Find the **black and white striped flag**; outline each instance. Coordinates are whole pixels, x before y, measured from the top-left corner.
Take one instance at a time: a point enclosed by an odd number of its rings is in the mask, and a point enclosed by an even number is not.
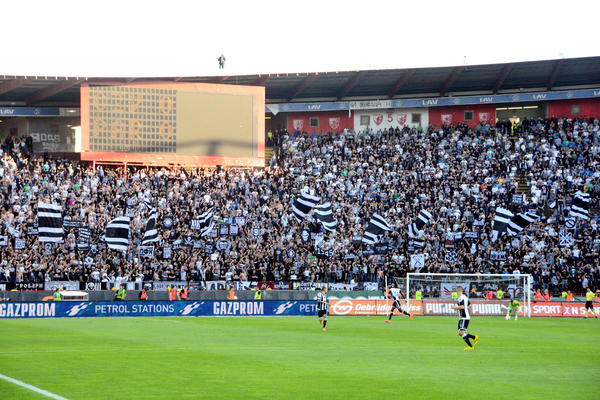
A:
[[[116,218],[115,218],[108,223],[106,227],[105,240],[109,248],[116,250],[122,251],[126,251],[128,247],[129,241],[130,225],[130,217],[121,216]]]
[[[59,243],[63,241],[63,230],[62,211],[62,207],[57,205],[40,202],[38,202],[38,240],[41,242],[52,242]]]
[[[204,213],[198,217],[198,220],[200,220],[200,228],[201,236],[203,237],[208,235],[212,230],[214,226],[214,208],[212,207]]]
[[[312,195],[306,190],[300,193],[300,194],[292,204],[292,210],[296,219],[299,221],[303,220],[312,209],[316,207],[320,200],[320,197]]]
[[[429,212],[425,210],[421,210],[421,211],[417,217],[417,222],[416,220],[417,227],[421,228],[426,225],[430,223],[433,219],[433,215]]]
[[[325,229],[330,232],[335,232],[337,228],[338,224],[337,220],[333,218],[332,212],[332,208],[331,203],[325,203],[315,207],[314,211],[314,215],[316,219],[322,223]]]
[[[159,237],[158,234],[156,220],[157,222],[157,213],[156,209],[151,209],[150,214],[147,220],[144,235],[142,241],[142,245],[144,245],[155,242],[159,241]]]
[[[499,235],[507,230],[507,227],[511,219],[515,215],[510,211],[501,207],[497,207],[493,222],[492,229],[492,242],[496,241]]]
[[[429,212],[425,210],[421,210],[417,217],[416,221],[408,226],[408,234],[410,238],[417,238],[421,236],[424,226],[430,223],[433,219],[433,215]]]
[[[507,228],[507,233],[511,236],[519,235],[524,230],[532,223],[540,219],[539,217],[533,213],[520,213],[512,217],[509,222]]]
[[[362,238],[362,242],[372,245],[378,243],[382,234],[386,231],[392,230],[392,226],[388,223],[384,217],[376,213],[371,217]]]
[[[152,205],[152,200],[151,198],[149,199],[144,199],[143,203],[145,207],[149,209],[149,210],[153,210],[154,208],[153,203]]]
[[[578,191],[575,195],[573,199],[571,207],[569,212],[569,216],[578,218],[586,220],[589,220],[590,194],[584,192]]]
[[[417,238],[421,235],[422,231],[417,228],[416,223],[413,223],[408,226],[408,234],[411,239]]]

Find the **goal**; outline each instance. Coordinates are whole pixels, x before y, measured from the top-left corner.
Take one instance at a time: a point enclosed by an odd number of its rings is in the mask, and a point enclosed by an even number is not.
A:
[[[531,317],[531,296],[532,280],[529,274],[508,275],[502,274],[455,274],[433,273],[408,273],[406,278],[395,278],[395,283],[405,294],[408,306],[415,301],[417,291],[421,291],[421,299],[425,302],[439,302],[442,306],[437,305],[437,307],[429,306],[428,309],[435,309],[441,315],[445,315],[450,308],[444,308],[442,303],[452,301],[452,294],[458,286],[462,286],[464,291],[474,305],[474,315],[501,315],[506,313],[507,306],[510,299],[516,299],[520,301],[521,305],[520,315]],[[497,299],[496,294],[499,289],[505,293],[501,301]],[[493,300],[486,299],[486,294],[490,290],[493,294]],[[423,313],[427,314],[427,310],[423,309]],[[435,312],[430,315],[437,315]],[[447,313],[456,313],[451,311]]]

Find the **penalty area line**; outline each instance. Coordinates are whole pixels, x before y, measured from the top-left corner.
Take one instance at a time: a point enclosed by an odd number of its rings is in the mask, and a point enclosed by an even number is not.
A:
[[[47,391],[26,383],[10,377],[0,374],[0,379],[14,384],[18,386],[22,387],[46,397],[58,400],[68,400],[66,398]]]

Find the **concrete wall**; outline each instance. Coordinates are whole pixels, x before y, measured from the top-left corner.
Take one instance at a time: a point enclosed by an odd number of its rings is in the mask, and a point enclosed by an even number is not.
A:
[[[481,122],[489,122],[493,125],[495,124],[496,112],[496,106],[492,104],[484,104],[480,105],[465,105],[455,106],[433,107],[429,107],[429,124],[438,127],[459,123],[465,123],[470,127],[475,127]],[[470,112],[472,112],[473,120],[465,121],[465,112]]]
[[[348,111],[318,111],[316,112],[301,112],[289,113],[287,114],[288,124],[287,128],[289,133],[292,134],[297,130],[301,132],[306,132],[310,134],[314,132],[318,134],[327,134],[328,132],[337,133],[343,132],[345,128],[350,130],[354,128],[354,120],[351,115],[348,114]],[[318,127],[311,127],[310,123],[311,119],[316,120],[318,124]]]
[[[28,125],[29,119],[25,117],[21,117],[11,118],[0,117],[1,122],[0,125],[0,140],[2,141],[6,138],[10,136],[27,136],[29,131]]]
[[[548,102],[548,117],[554,117],[559,118],[564,117],[568,117],[572,118],[577,117],[584,117],[588,118],[591,117],[600,118],[600,99],[596,98],[591,99],[577,99],[554,101]]]

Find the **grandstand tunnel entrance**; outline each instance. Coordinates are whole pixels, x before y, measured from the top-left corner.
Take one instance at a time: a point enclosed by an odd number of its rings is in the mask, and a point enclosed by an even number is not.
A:
[[[503,121],[510,120],[513,124],[517,122],[517,123],[525,119],[545,118],[547,106],[544,104],[506,104],[500,105],[496,108],[496,121]]]

